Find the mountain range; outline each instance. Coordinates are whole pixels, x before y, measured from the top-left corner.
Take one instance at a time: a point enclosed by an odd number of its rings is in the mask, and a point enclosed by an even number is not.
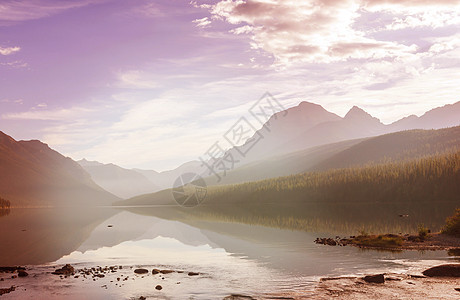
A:
[[[200,174],[205,177],[208,185],[238,183],[325,169],[379,161],[385,158],[400,159],[409,153],[416,155],[427,154],[429,149],[418,150],[410,149],[411,141],[422,148],[415,140],[420,141],[418,135],[428,136],[429,132],[402,133],[397,136],[384,136],[389,133],[414,129],[435,129],[451,127],[460,125],[460,102],[433,109],[419,117],[412,115],[387,125],[355,105],[343,118],[328,111],[318,104],[302,102],[298,105],[273,115],[257,133],[241,146],[231,148],[226,152],[239,160],[231,170],[227,170],[220,181],[210,176],[209,170],[199,161],[190,161],[172,170],[161,172],[138,169],[127,169],[111,164],[105,164],[83,160],[76,162],[61,155],[39,141],[18,141],[0,132],[0,196],[11,200],[17,205],[44,205],[109,204],[121,198],[128,198],[170,188],[179,175],[190,172]],[[447,141],[435,142],[440,133],[431,133],[431,140],[435,146],[430,150],[443,151],[449,147]],[[447,135],[459,136],[458,129],[452,129]],[[255,145],[250,143],[259,135],[263,137]],[[452,138],[453,147],[459,145],[458,139]],[[239,152],[247,153],[243,158]],[[370,139],[379,135],[379,139]]]
[[[129,198],[141,194],[152,193],[161,189],[153,182],[139,172],[123,168],[113,164],[104,164],[94,161],[88,161],[84,159],[78,162],[83,169],[88,172],[93,180],[101,187],[119,197],[124,198]]]
[[[419,117],[412,115],[390,124],[386,125],[357,106],[353,106],[343,118],[329,112],[319,105],[307,102],[302,102],[297,106],[273,115],[263,127],[255,134],[244,145],[230,149],[229,153],[239,158],[238,151],[247,152],[240,166],[263,158],[295,152],[317,146],[355,139],[375,136],[393,132],[415,129],[437,129],[451,127],[460,125],[460,102],[433,109]],[[259,135],[265,137],[254,145],[250,142]],[[253,146],[250,150],[246,151],[247,147]]]
[[[460,102],[433,109],[418,117],[414,115],[409,116],[390,124],[386,125],[357,106],[353,106],[343,118],[326,110],[320,105],[307,102],[302,102],[298,105],[272,115],[269,119],[245,144],[231,148],[225,153],[235,159],[235,163],[230,170],[219,171],[221,180],[217,180],[203,164],[198,161],[188,162],[175,169],[162,172],[137,169],[130,170],[124,169],[124,172],[136,172],[142,175],[160,189],[167,189],[172,187],[176,178],[187,172],[196,173],[207,178],[206,182],[210,185],[219,184],[237,183],[295,174],[320,168],[319,163],[360,142],[367,138],[405,130],[418,129],[435,129],[451,127],[460,125]],[[83,162],[82,166],[91,174],[96,182],[113,193],[122,197],[128,195],[133,196],[143,194],[134,190],[119,193],[123,180],[130,183],[128,176],[124,179],[120,177],[118,172],[111,172],[112,165],[98,166],[107,169],[106,174],[113,177],[109,180],[117,183],[117,188],[109,188],[106,184],[107,178],[100,180],[99,175],[92,167],[86,166]],[[321,167],[327,166],[325,161]],[[252,142],[258,139],[257,143]],[[389,147],[384,148],[390,151]],[[244,158],[241,153],[245,153]]]
[[[66,206],[109,205],[119,198],[101,188],[92,180],[90,175],[78,164],[71,159],[62,155],[48,147],[49,146],[37,140],[25,141],[17,141],[0,131],[0,197],[10,200],[12,206]]]
[[[341,169],[350,171],[350,176],[354,174],[354,169],[379,165],[384,166],[393,164],[414,163],[412,161],[460,152],[460,126],[434,130],[413,130],[397,132],[369,138],[353,140],[320,146],[286,155],[274,157],[249,164],[229,172],[219,181],[213,176],[205,178],[208,187],[208,191],[218,189],[227,189],[227,198],[231,198],[232,185],[244,190],[246,186],[253,184],[257,186],[257,182],[270,180],[274,182],[281,180],[283,184],[296,177],[308,178],[308,173],[312,176],[322,176],[323,173]],[[163,190],[154,194],[142,195],[117,203],[121,205],[148,205],[157,204],[172,205],[174,201],[171,190]],[[279,186],[286,189],[284,185]]]

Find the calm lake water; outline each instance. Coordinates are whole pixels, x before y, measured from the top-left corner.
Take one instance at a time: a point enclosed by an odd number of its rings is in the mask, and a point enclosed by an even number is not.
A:
[[[11,265],[25,265],[30,275],[25,278],[10,279],[11,274],[0,273],[0,287],[18,286],[17,291],[1,296],[5,299],[106,299],[137,299],[141,296],[153,299],[221,299],[231,294],[242,294],[265,299],[288,294],[298,299],[314,297],[314,287],[319,278],[327,276],[354,275],[381,272],[419,272],[428,266],[452,260],[445,251],[431,251],[425,252],[409,251],[396,253],[371,251],[365,251],[352,247],[332,247],[313,244],[316,237],[334,236],[334,232],[305,232],[197,218],[178,212],[177,216],[161,213],[161,208],[148,208],[143,215],[129,210],[106,208],[96,208],[81,210],[75,209],[14,209],[6,216],[0,217],[0,266]],[[90,278],[60,278],[49,273],[58,266],[68,263],[79,269],[100,266],[123,266],[121,270],[94,281]],[[134,275],[133,270],[138,267],[178,270],[185,272],[162,275]],[[189,271],[198,272],[199,276],[187,276]],[[156,284],[164,288],[160,291],[155,289]]]

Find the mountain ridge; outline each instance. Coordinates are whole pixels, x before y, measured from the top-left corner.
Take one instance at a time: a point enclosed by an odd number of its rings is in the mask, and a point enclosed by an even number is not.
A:
[[[16,141],[10,136],[0,131],[0,196],[11,201],[11,206],[70,206],[93,205],[108,205],[120,199],[103,189],[91,180],[91,176],[82,169],[76,162],[52,149],[48,145],[37,140],[25,141]]]

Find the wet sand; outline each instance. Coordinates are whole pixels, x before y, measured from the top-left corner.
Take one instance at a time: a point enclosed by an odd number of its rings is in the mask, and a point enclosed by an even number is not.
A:
[[[1,297],[5,299],[72,299],[82,299],[90,297],[95,299],[120,296],[119,292],[113,295],[113,290],[123,289],[126,284],[135,281],[145,287],[146,283],[150,288],[148,293],[137,293],[127,292],[123,298],[130,299],[167,299],[162,290],[166,289],[173,292],[183,283],[196,280],[207,275],[185,270],[136,269],[136,266],[110,266],[76,269],[70,274],[51,274],[54,270],[63,266],[48,266],[44,267],[26,269],[28,276],[24,277],[18,277],[18,270],[0,273],[0,287],[6,292]],[[385,283],[369,283],[363,280],[362,276],[334,277],[321,278],[315,287],[310,290],[261,295],[239,294],[229,295],[225,297],[216,297],[215,299],[322,299],[460,299],[460,278],[444,277],[431,278],[423,276],[421,272],[402,273],[385,273]]]
[[[316,299],[374,299],[460,299],[460,291],[455,290],[460,288],[460,278],[432,278],[428,277],[424,278],[416,278],[408,274],[385,274],[386,279],[385,283],[367,283],[359,277],[329,280],[325,279],[321,280],[315,291]]]

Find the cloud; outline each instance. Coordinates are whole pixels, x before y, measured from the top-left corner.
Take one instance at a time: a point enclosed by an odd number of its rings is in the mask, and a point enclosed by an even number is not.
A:
[[[424,7],[427,6],[431,7],[435,6],[455,6],[460,4],[460,0],[435,0],[437,1],[429,0],[363,0],[362,2],[364,6],[376,6],[389,5],[393,6],[412,7],[416,7],[420,6]]]
[[[261,49],[272,54],[278,63],[286,64],[294,61],[317,62],[330,62],[350,59],[394,57],[403,56],[416,50],[416,45],[405,45],[394,42],[373,40],[364,33],[353,28],[354,20],[359,16],[357,12],[360,7],[358,3],[350,0],[336,1],[315,0],[311,1],[274,1],[268,2],[259,0],[239,1],[224,0],[213,6],[211,12],[215,18],[219,18],[225,20],[231,24],[241,25],[230,32],[237,34],[252,32],[252,41],[251,45],[253,49]]]
[[[443,38],[436,39],[435,43],[431,45],[428,52],[431,54],[437,54],[449,51],[460,48],[460,35],[459,35],[455,37]]]
[[[252,27],[248,25],[244,25],[246,26],[242,26],[235,29],[230,30],[230,32],[236,34],[236,35],[243,34],[251,33],[253,31],[253,27]]]
[[[204,28],[210,25],[211,23],[211,21],[207,18],[209,17],[203,17],[205,18],[197,19],[193,21],[192,22],[196,24],[197,28],[198,27]]]
[[[249,34],[251,39],[250,45],[252,49],[262,50],[273,55],[276,64],[282,64],[287,65],[293,62],[324,63],[343,61],[350,59],[373,59],[409,57],[419,50],[417,44],[409,44],[404,40],[384,40],[376,38],[373,34],[377,28],[357,28],[356,23],[360,17],[371,12],[378,12],[392,15],[379,30],[396,30],[428,26],[432,28],[437,28],[450,25],[460,24],[460,10],[456,9],[460,1],[446,0],[437,1],[413,0],[321,0],[299,1],[271,0],[222,0],[214,5],[199,6],[195,1],[193,6],[207,9],[212,15],[211,20],[220,19],[237,26],[229,31],[235,35]]]
[[[122,88],[143,89],[154,89],[160,86],[158,81],[154,79],[148,77],[148,75],[141,71],[137,70],[131,70],[118,73],[118,81],[116,85]]]
[[[85,6],[96,3],[100,3],[107,0],[84,0],[80,1],[62,0],[25,0],[21,1],[13,0],[3,0],[0,4],[0,25],[9,25],[16,22],[38,19],[51,16],[62,12],[66,10]]]
[[[395,17],[392,23],[387,25],[384,29],[393,30],[399,30],[407,28],[417,28],[422,27],[439,28],[451,25],[455,25],[460,24],[460,10],[433,9],[421,12],[412,12],[408,11],[401,17]]]
[[[161,17],[165,16],[165,14],[161,9],[157,3],[149,2],[150,3],[145,3],[139,6],[134,6],[129,12],[128,10],[128,15],[130,14],[134,14],[140,16],[149,17]]]
[[[10,55],[15,53],[21,50],[21,48],[17,46],[11,47],[1,47],[0,45],[0,54],[6,56],[6,55]]]
[[[14,60],[16,61],[4,62],[0,62],[0,66],[4,66],[12,69],[16,69],[25,68],[29,67],[28,63],[25,62],[21,60]]]
[[[10,113],[2,114],[1,118],[5,120],[29,120],[52,121],[61,121],[68,122],[73,120],[83,115],[92,111],[91,109],[79,107],[73,108],[64,108],[45,110],[40,110],[41,108],[45,108],[48,106],[46,104],[42,103],[28,111],[15,113]]]
[[[0,103],[11,103],[18,104],[22,105],[24,101],[22,100],[24,99],[2,99],[1,98]]]

